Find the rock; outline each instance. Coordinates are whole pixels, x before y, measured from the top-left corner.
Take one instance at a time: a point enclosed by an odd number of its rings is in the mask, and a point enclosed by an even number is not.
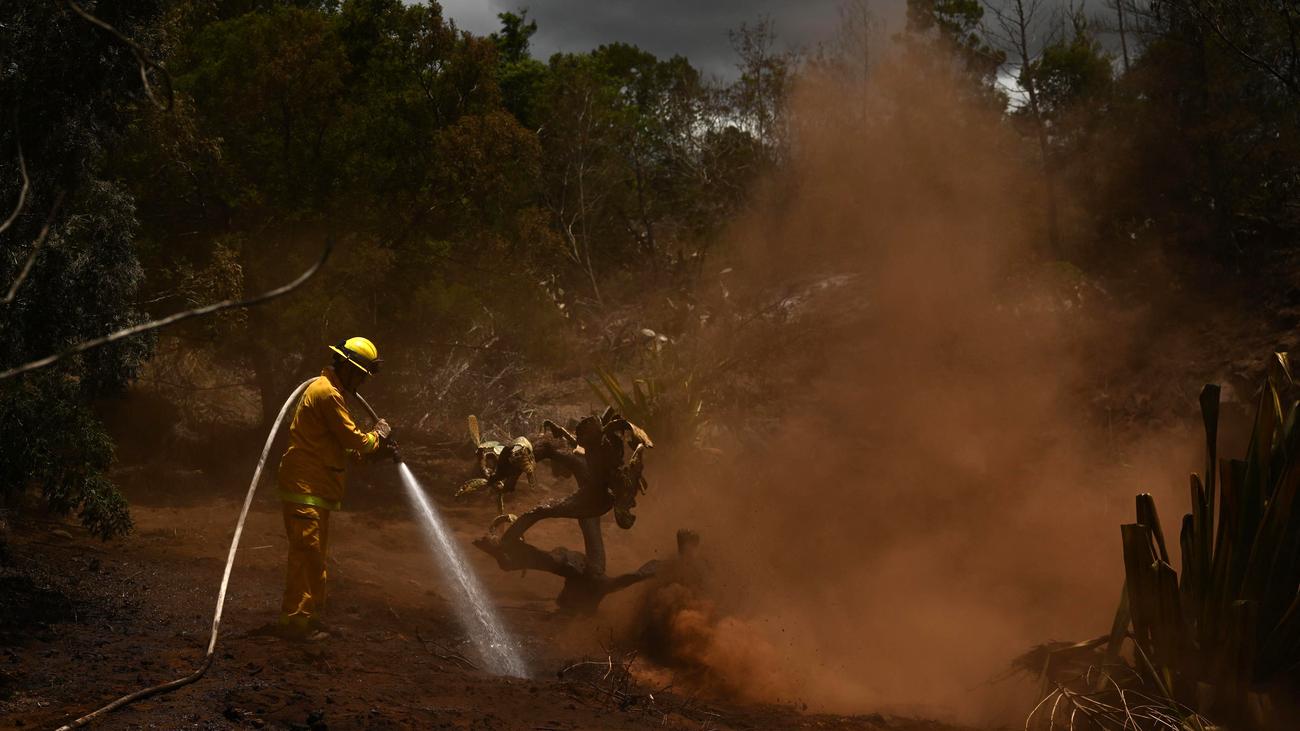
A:
[[[73,537],[68,531],[61,529],[54,529],[50,531],[51,535],[55,537],[67,540],[71,540]]]

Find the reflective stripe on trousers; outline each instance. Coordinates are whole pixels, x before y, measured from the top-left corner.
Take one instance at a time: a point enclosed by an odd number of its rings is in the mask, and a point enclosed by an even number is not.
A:
[[[340,510],[342,506],[341,502],[331,500],[310,494],[300,493],[295,493],[282,490],[278,493],[279,498],[282,502],[295,503],[303,505],[313,506],[328,511]]]

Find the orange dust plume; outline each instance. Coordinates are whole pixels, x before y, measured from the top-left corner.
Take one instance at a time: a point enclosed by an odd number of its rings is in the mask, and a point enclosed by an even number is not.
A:
[[[1179,427],[1143,434],[1107,428],[1099,400],[1107,377],[1142,343],[1127,335],[1134,321],[1086,285],[1087,278],[1046,249],[1042,172],[1026,142],[1012,134],[996,109],[941,73],[896,64],[878,71],[872,89],[852,91],[829,81],[808,81],[796,94],[789,113],[792,159],[761,191],[750,213],[731,229],[726,295],[700,294],[713,308],[718,349],[729,356],[722,381],[748,394],[748,422],[768,425],[739,435],[717,427],[707,434],[723,454],[656,464],[632,540],[650,547],[679,526],[699,530],[711,568],[707,591],[663,584],[647,598],[637,621],[662,634],[669,660],[709,671],[713,691],[751,699],[797,701],[835,712],[890,710],[974,721],[1014,722],[1033,693],[1032,682],[990,682],[1007,673],[1009,660],[1038,642],[1094,637],[1106,631],[1122,587],[1118,524],[1128,517],[1136,491],[1156,492],[1170,514],[1180,507],[1186,469],[1199,459],[1194,432]]]

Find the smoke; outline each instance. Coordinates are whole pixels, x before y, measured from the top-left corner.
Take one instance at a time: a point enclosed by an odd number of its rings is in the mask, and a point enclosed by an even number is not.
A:
[[[1144,435],[1107,429],[1100,384],[1143,344],[1125,336],[1133,325],[1072,267],[1053,263],[1046,241],[1042,177],[1031,153],[992,110],[943,79],[894,69],[881,71],[866,100],[832,83],[806,83],[791,106],[792,159],[733,230],[727,300],[714,302],[734,362],[725,378],[751,384],[754,415],[780,414],[758,447],[732,448],[710,464],[651,462],[651,492],[642,502],[635,540],[651,545],[679,526],[699,529],[712,571],[705,590],[671,582],[651,591],[635,616],[639,627],[656,634],[669,661],[707,670],[715,691],[740,698],[805,702],[815,709],[840,712],[889,710],[974,721],[1013,722],[1027,710],[1033,682],[998,681],[1014,656],[1047,639],[1085,639],[1107,632],[1122,586],[1118,523],[1130,519],[1133,494],[1149,490],[1165,501],[1167,515],[1180,508],[1186,467],[1197,464],[1196,437],[1181,427]],[[780,305],[757,319],[744,316],[775,295]],[[764,339],[765,347],[747,350],[745,339]]]

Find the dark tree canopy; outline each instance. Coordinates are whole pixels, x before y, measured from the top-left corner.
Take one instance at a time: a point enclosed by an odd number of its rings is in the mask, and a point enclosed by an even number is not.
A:
[[[144,275],[134,247],[139,231],[134,196],[104,171],[107,156],[122,137],[134,109],[146,104],[137,61],[129,46],[77,16],[61,3],[5,3],[0,11],[0,194],[6,214],[20,197],[22,167],[30,179],[30,190],[12,225],[0,235],[0,279],[6,292],[20,276],[35,246],[42,245],[12,302],[0,305],[0,338],[5,344],[0,367],[9,367],[53,353],[71,344],[136,322],[140,317],[135,302]],[[37,374],[0,384],[0,440],[10,445],[0,466],[0,501],[36,485],[49,506],[59,512],[77,511],[87,526],[104,537],[130,529],[125,502],[104,474],[113,459],[113,444],[89,408],[94,401],[121,394],[149,353],[150,344],[136,339],[101,348]],[[139,0],[87,7],[124,34],[135,36],[148,50],[162,9],[156,0]]]
[[[186,410],[196,424],[233,419],[241,430],[266,425],[290,387],[319,370],[325,343],[363,332],[392,352],[388,397],[422,426],[477,408],[489,390],[506,403],[518,397],[520,375],[603,352],[623,360],[643,328],[652,333],[652,383],[677,384],[693,404],[702,385],[685,358],[660,353],[661,343],[689,339],[707,318],[695,305],[703,292],[727,291],[713,276],[731,263],[724,233],[761,189],[765,206],[795,195],[771,182],[798,157],[793,131],[822,124],[815,114],[849,115],[860,126],[904,114],[935,78],[1016,134],[1007,153],[1034,159],[1045,195],[1025,201],[1021,215],[1046,222],[1040,256],[1137,297],[1147,292],[1132,262],[1159,259],[1178,287],[1224,282],[1277,312],[1293,305],[1300,229],[1300,62],[1293,43],[1300,20],[1277,2],[1131,2],[1121,63],[1101,40],[1105,21],[1078,12],[1031,17],[1019,41],[1009,32],[1035,3],[909,0],[905,27],[884,30],[865,3],[850,3],[840,41],[813,51],[790,50],[769,18],[745,24],[729,35],[738,66],[733,80],[708,79],[688,60],[613,41],[586,52],[533,56],[537,23],[524,11],[500,13],[500,30],[482,37],[458,29],[438,5],[394,0],[125,0],[83,4],[122,37],[95,26],[62,2],[9,2],[0,9],[0,221],[18,212],[0,238],[0,295],[19,277],[38,241],[43,242],[13,302],[0,305],[1,367],[16,365],[140,320],[281,285],[317,258],[327,236],[339,241],[339,251],[316,279],[273,308],[233,312],[187,324],[159,337],[125,340],[0,385],[0,439],[30,445],[0,465],[0,495],[38,495],[59,511],[81,511],[88,525],[107,536],[129,525],[123,502],[105,478],[114,450],[93,409],[132,385],[142,371],[184,372],[164,400],[187,402],[199,384],[221,384],[254,405]],[[811,113],[790,102],[829,76],[861,92],[890,63],[916,82]],[[170,71],[147,70],[149,98],[131,42]]]

